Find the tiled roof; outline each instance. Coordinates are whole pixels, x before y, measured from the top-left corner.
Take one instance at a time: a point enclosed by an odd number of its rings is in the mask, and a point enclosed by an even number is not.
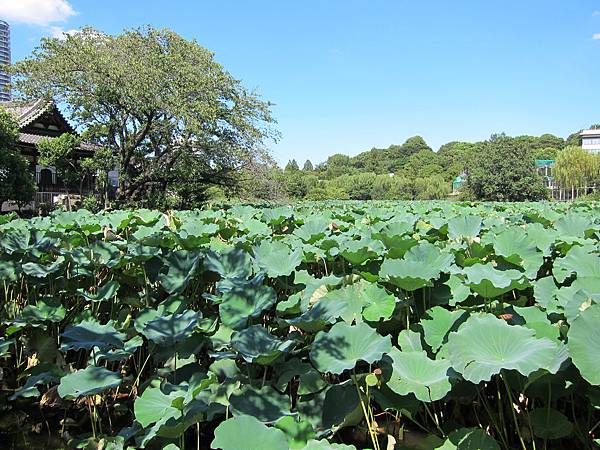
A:
[[[34,101],[20,101],[0,102],[0,107],[2,107],[14,116],[18,124],[19,128],[25,127],[35,121],[46,113],[54,110],[61,118],[68,127],[72,128],[71,126],[52,100],[39,99]]]
[[[582,136],[600,136],[600,129],[591,129],[587,130],[583,130],[580,134]]]
[[[56,138],[47,136],[26,133],[19,133],[19,142],[29,144],[36,145],[43,139],[48,139],[52,140]],[[79,148],[84,151],[88,151],[92,152],[97,150],[100,147],[94,144],[87,142],[81,142]]]

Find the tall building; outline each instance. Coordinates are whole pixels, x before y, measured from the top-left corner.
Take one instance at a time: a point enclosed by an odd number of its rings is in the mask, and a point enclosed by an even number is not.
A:
[[[10,30],[10,26],[7,22],[0,20],[0,101],[11,101],[11,95],[9,90],[10,80],[10,76],[2,70],[2,66],[11,64]]]
[[[588,129],[590,130],[585,130],[581,132],[581,136],[582,146],[585,149],[589,152],[595,154],[600,154],[600,129]]]

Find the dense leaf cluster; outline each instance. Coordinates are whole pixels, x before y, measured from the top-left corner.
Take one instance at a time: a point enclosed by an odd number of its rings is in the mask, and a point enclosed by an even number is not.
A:
[[[593,204],[493,204],[429,202],[306,203],[291,207],[262,208],[238,206],[165,214],[152,210],[114,211],[95,215],[83,210],[28,220],[5,220],[0,227],[0,275],[4,285],[0,307],[1,432],[17,434],[25,423],[63,432],[70,445],[101,445],[105,448],[220,448],[224,450],[393,448],[445,449],[468,448],[592,448],[600,418],[600,304],[600,206]]]

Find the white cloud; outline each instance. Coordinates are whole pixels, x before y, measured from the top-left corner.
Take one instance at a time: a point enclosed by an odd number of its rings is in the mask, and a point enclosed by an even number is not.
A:
[[[72,6],[68,0],[0,0],[0,18],[9,22],[15,22],[33,25],[46,26],[52,23],[59,22],[63,22],[67,20],[76,13]]]
[[[592,38],[594,40],[600,40],[600,33],[597,33],[593,35]]]
[[[595,17],[600,16],[600,10],[595,10],[594,12],[593,10],[592,16]]]
[[[50,33],[53,38],[61,39],[65,39],[67,35],[73,35],[79,32],[81,30],[73,29],[65,30],[64,28],[57,26],[53,26],[49,28]]]

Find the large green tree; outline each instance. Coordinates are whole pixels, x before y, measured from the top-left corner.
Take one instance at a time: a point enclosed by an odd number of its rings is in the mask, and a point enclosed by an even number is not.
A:
[[[17,123],[9,113],[0,108],[0,205],[7,201],[15,201],[20,207],[32,201],[35,194],[35,183],[27,161],[17,149],[19,131]]]
[[[571,198],[575,198],[577,191],[581,188],[587,188],[594,184],[600,173],[600,156],[592,154],[580,147],[576,146],[569,146],[560,152],[553,167],[553,175],[559,186],[563,189],[569,189],[571,192]]]
[[[195,41],[187,40],[172,31],[149,28],[127,30],[117,35],[106,35],[90,28],[63,39],[44,39],[29,57],[15,64],[12,69],[16,87],[23,97],[54,97],[59,103],[67,105],[67,113],[77,126],[85,130],[84,138],[110,150],[116,155],[120,178],[118,198],[124,202],[141,201],[152,204],[151,192],[179,190],[185,185],[195,192],[209,185],[228,185],[234,182],[236,172],[253,161],[265,157],[264,142],[277,137],[269,104],[247,89],[214,60],[213,54]]]
[[[533,152],[522,140],[501,135],[494,135],[491,139],[481,144],[476,158],[473,159],[468,169],[467,187],[471,194],[478,200],[498,201],[516,201],[537,200],[545,198],[547,194],[541,178],[537,173],[535,169]]]

